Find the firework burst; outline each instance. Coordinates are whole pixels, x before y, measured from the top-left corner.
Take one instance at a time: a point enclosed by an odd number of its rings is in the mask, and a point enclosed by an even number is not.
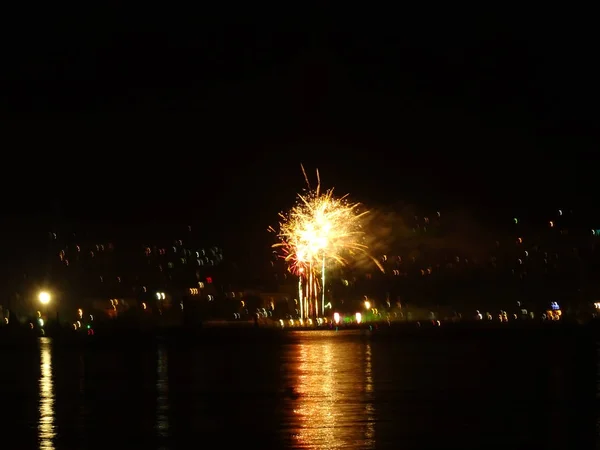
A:
[[[281,255],[288,264],[289,270],[307,281],[304,293],[310,298],[316,296],[318,275],[321,274],[321,290],[323,294],[321,312],[324,308],[325,261],[344,266],[348,258],[360,253],[368,256],[367,247],[364,243],[364,233],[361,222],[368,211],[359,212],[360,204],[348,202],[347,195],[335,198],[333,189],[322,192],[318,169],[316,189],[312,190],[306,173],[302,167],[308,189],[307,193],[298,195],[298,202],[287,214],[281,213],[278,236],[280,242],[273,246],[280,249]],[[318,308],[315,303],[314,307],[300,308],[308,313],[309,309],[318,315]],[[384,270],[377,261],[371,258],[379,268]],[[302,286],[300,290],[302,298]]]

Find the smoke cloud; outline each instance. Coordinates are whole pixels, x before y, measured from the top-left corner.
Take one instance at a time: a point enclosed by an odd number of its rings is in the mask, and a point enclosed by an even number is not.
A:
[[[396,205],[392,207],[371,210],[365,217],[363,222],[364,242],[368,247],[367,255],[354,255],[351,266],[371,271],[376,270],[373,259],[382,262],[385,255],[389,255],[418,258],[426,253],[434,252],[452,256],[457,256],[474,259],[483,258],[495,244],[496,240],[495,232],[483,226],[469,213],[463,210],[425,212],[412,205]]]

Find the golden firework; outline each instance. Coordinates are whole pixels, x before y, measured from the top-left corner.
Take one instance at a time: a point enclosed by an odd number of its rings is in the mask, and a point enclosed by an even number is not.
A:
[[[360,204],[348,202],[347,195],[335,198],[333,189],[321,192],[319,173],[317,169],[317,188],[312,190],[303,167],[302,168],[309,191],[303,195],[299,194],[297,204],[286,214],[280,214],[280,229],[278,235],[280,242],[273,246],[280,248],[284,259],[288,262],[290,270],[307,280],[307,296],[316,291],[315,282],[317,273],[321,273],[322,282],[321,289],[324,294],[323,287],[325,280],[325,262],[329,261],[341,265],[346,265],[348,257],[360,253],[368,256],[367,247],[364,243],[364,232],[362,228],[362,219],[369,211],[359,212]],[[382,271],[383,269],[377,261],[371,258]],[[322,309],[324,309],[324,296]]]

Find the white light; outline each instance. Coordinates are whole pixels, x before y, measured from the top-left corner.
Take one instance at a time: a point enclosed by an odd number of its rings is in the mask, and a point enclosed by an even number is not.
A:
[[[50,294],[47,292],[43,292],[45,291],[41,292],[40,292],[38,297],[40,302],[43,304],[47,304],[50,302],[51,298]]]
[[[359,312],[357,312],[355,316],[356,317],[356,321],[359,325],[361,323],[362,319],[362,314]]]
[[[334,312],[333,319],[334,317],[334,322],[337,324],[339,324],[340,320],[340,314],[336,312],[335,314]]]

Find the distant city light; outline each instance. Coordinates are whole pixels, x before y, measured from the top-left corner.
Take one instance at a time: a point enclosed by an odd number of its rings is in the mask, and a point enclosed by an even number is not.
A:
[[[39,293],[38,298],[41,304],[48,304],[51,300],[51,295],[47,292],[43,291]]]
[[[336,312],[335,312],[333,316],[335,324],[339,324],[340,320],[340,314]]]

